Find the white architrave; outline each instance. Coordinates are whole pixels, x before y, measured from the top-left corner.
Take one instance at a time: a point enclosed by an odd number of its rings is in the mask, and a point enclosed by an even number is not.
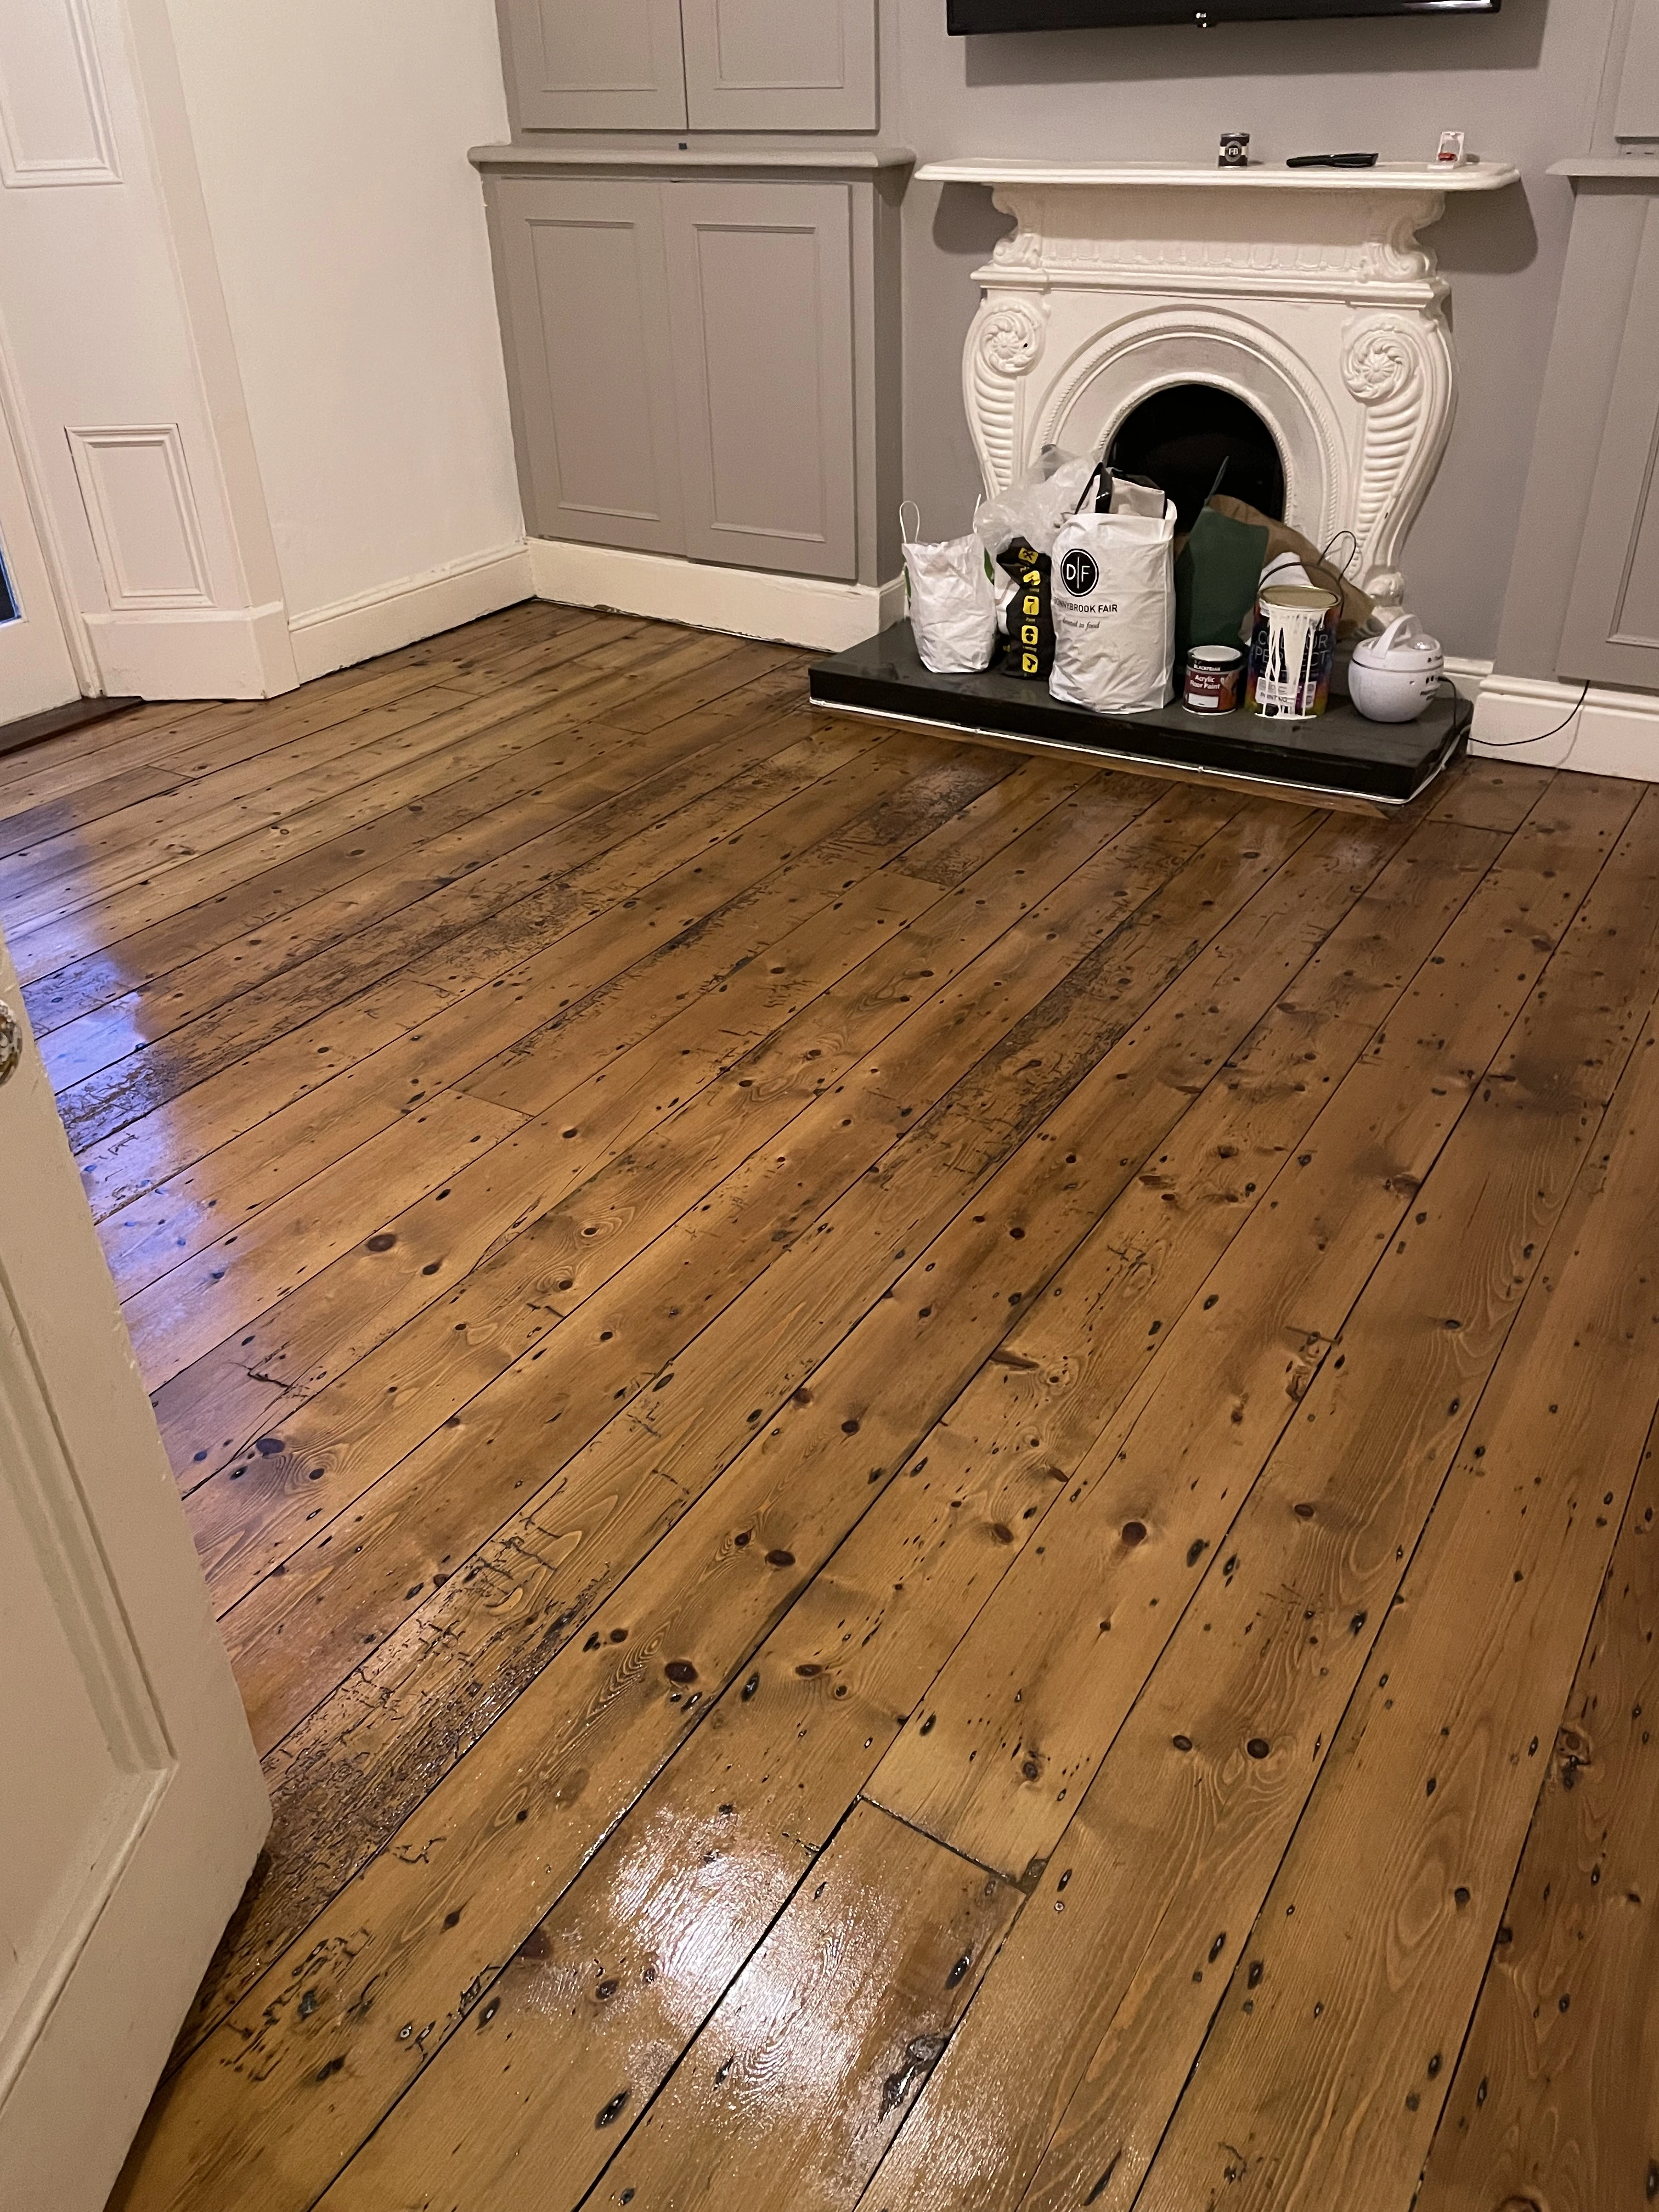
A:
[[[1001,490],[1048,444],[1097,451],[1142,398],[1176,382],[1200,381],[1231,390],[1256,409],[1275,434],[1285,470],[1287,520],[1321,543],[1352,529],[1361,548],[1354,574],[1386,612],[1402,600],[1400,550],[1444,449],[1455,406],[1455,363],[1443,304],[1449,287],[1418,233],[1440,216],[1448,191],[1498,189],[1517,179],[1512,167],[1482,163],[1455,169],[1390,164],[1369,171],[1209,171],[1130,164],[1073,169],[1009,161],[942,161],[919,171],[921,179],[992,184],[995,204],[1018,223],[975,276],[985,294],[965,346],[963,389],[987,489]]]

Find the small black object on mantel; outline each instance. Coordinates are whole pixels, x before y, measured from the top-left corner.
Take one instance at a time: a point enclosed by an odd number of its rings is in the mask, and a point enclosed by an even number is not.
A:
[[[1287,157],[1285,167],[1291,168],[1314,167],[1368,168],[1376,166],[1378,156],[1375,151],[1322,154],[1304,154]]]
[[[1223,132],[1219,137],[1218,167],[1224,168],[1243,167],[1249,165],[1249,148],[1251,136],[1249,132]]]

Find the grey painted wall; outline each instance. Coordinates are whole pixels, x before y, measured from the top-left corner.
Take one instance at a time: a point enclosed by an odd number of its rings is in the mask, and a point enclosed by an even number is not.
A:
[[[882,137],[913,145],[922,160],[1001,153],[1059,158],[1212,159],[1221,129],[1250,130],[1253,154],[1271,161],[1294,151],[1376,148],[1385,159],[1431,158],[1442,129],[1464,129],[1470,150],[1519,164],[1522,188],[1456,203],[1428,237],[1450,280],[1461,398],[1450,447],[1404,553],[1409,600],[1454,654],[1492,656],[1522,503],[1571,213],[1571,186],[1544,173],[1553,160],[1590,146],[1615,0],[1508,0],[1497,18],[1380,21],[947,38],[944,0],[884,0]],[[905,480],[930,536],[965,529],[980,481],[960,398],[960,350],[979,296],[969,276],[1010,225],[982,189],[912,184],[904,210]]]

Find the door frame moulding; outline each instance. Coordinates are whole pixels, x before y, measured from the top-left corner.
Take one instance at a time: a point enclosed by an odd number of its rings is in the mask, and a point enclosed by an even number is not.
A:
[[[31,499],[76,676],[84,695],[135,693],[152,699],[273,696],[295,684],[281,572],[194,152],[166,0],[40,0],[42,15],[59,33],[44,66],[44,90],[71,121],[55,145],[38,123],[25,149],[28,85],[13,82],[6,157],[26,185],[96,183],[118,190],[0,195],[8,248],[17,248],[17,280],[8,296],[4,405],[30,481]],[[64,266],[87,273],[65,292],[56,278]]]
[[[70,662],[82,696],[96,697],[107,690],[84,617],[69,583],[70,570],[55,516],[45,492],[43,477],[20,395],[20,387],[3,314],[0,314],[0,416],[9,436]]]

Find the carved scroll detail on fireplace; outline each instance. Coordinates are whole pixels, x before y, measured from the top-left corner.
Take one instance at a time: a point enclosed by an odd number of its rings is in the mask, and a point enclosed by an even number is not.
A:
[[[988,486],[994,489],[1006,487],[1013,477],[1019,428],[1019,404],[1024,380],[1042,352],[1044,305],[1041,300],[1029,302],[1004,296],[985,301],[975,320],[964,360],[964,397]]]
[[[1384,605],[1397,605],[1405,586],[1397,566],[1399,549],[1418,512],[1449,435],[1454,406],[1453,365],[1444,325],[1437,315],[1413,319],[1398,315],[1360,318],[1347,326],[1341,366],[1346,388],[1366,410],[1358,478],[1350,523],[1365,553],[1366,588]]]
[[[1430,191],[1224,193],[1176,187],[1024,185],[998,186],[996,200],[1019,226],[975,275],[985,293],[964,353],[964,398],[987,488],[996,491],[1030,465],[1046,441],[1084,450],[1109,440],[1132,408],[1159,387],[1185,382],[1214,382],[1249,403],[1273,431],[1285,464],[1288,520],[1320,541],[1352,529],[1362,549],[1354,573],[1387,613],[1401,601],[1401,548],[1443,454],[1455,409],[1455,368],[1442,306],[1447,286],[1417,232],[1442,211],[1443,198]]]

